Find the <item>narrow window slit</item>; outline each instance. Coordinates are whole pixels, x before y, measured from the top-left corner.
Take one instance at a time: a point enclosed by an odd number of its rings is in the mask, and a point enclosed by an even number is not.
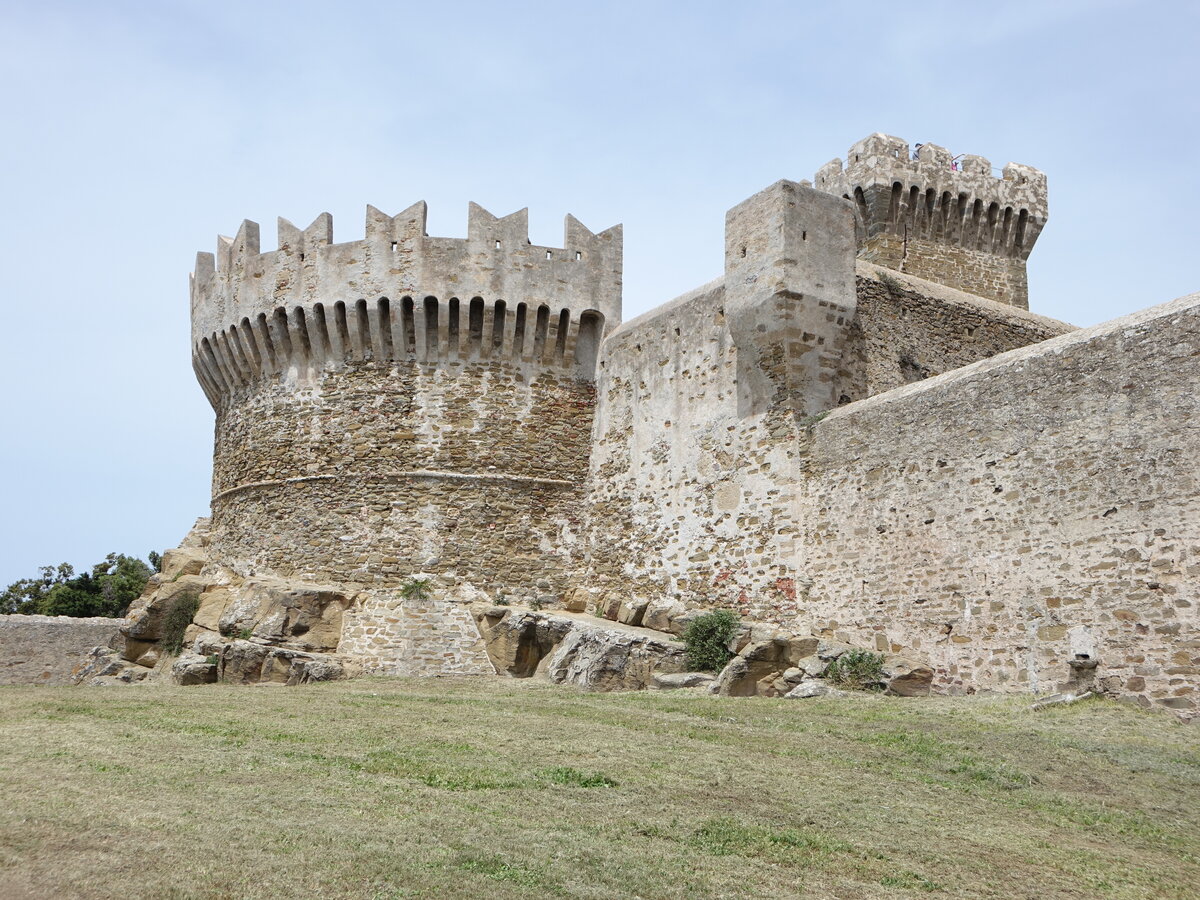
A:
[[[505,301],[501,300],[495,303],[494,308],[492,335],[492,340],[493,354],[498,354],[502,349],[507,311],[507,306]]]
[[[379,298],[378,307],[379,328],[384,359],[389,360],[396,358],[394,352],[392,326],[392,315],[389,297]]]
[[[543,304],[538,307],[536,315],[533,350],[533,358],[539,362],[543,357],[547,336],[549,321],[549,307]]]
[[[527,306],[525,302],[518,304],[515,315],[514,332],[512,355],[517,359],[521,358],[524,348]]]
[[[322,362],[329,357],[331,345],[324,305],[316,302],[313,307],[313,324],[317,342],[320,346],[319,352]]]
[[[425,320],[426,356],[429,360],[438,356],[439,332],[439,305],[437,299],[433,297],[426,297],[423,302]],[[415,348],[415,333],[412,340]],[[411,299],[406,298],[407,302],[411,304]]]
[[[555,360],[560,360],[564,358],[568,332],[570,321],[570,311],[564,308],[560,313],[555,343],[554,354]]]
[[[359,299],[355,306],[356,321],[358,329],[359,350],[363,359],[372,358],[372,344],[369,317],[367,309],[367,303],[365,299]]]
[[[334,308],[335,312],[335,325],[342,348],[343,357],[348,359],[351,355],[352,347],[349,331],[346,305],[344,301],[337,301]]]
[[[459,320],[460,306],[460,302],[458,298],[451,298],[448,305],[448,353],[452,353],[456,355],[461,355]]]

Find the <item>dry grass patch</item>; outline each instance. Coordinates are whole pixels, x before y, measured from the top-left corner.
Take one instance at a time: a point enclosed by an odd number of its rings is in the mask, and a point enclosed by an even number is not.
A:
[[[538,683],[490,679],[370,680],[292,688],[263,687],[1,688],[0,696],[0,896],[219,898],[569,897],[588,898],[822,897],[1193,898],[1200,895],[1200,761],[1195,728],[1101,701],[1033,714],[1018,700],[906,700],[867,696],[835,701],[726,700],[692,693],[592,694]]]

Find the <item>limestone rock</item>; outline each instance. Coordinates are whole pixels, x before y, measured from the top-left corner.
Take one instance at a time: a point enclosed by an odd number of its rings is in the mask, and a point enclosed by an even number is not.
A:
[[[659,599],[649,601],[644,611],[642,623],[643,627],[665,632],[673,633],[671,629],[671,622],[675,617],[683,615],[687,611],[685,606],[678,601],[667,599]]]
[[[248,631],[255,638],[275,644],[281,644],[307,651],[325,652],[336,650],[341,637],[343,612],[351,605],[352,597],[333,587],[307,584],[299,585],[275,580],[252,579],[234,590],[229,590],[227,599],[215,598],[211,602],[224,604],[218,619],[218,630],[225,635],[240,635]],[[204,621],[210,621],[212,613],[206,612]]]
[[[668,633],[678,636],[682,636],[686,631],[689,624],[697,618],[705,614],[708,610],[698,609],[685,609],[684,611],[671,617],[667,629]]]
[[[319,682],[337,680],[345,677],[345,670],[342,664],[336,660],[326,657],[320,658],[296,658],[291,661],[288,678],[286,683],[290,686]]]
[[[162,628],[168,611],[174,603],[191,598],[198,598],[208,587],[208,581],[199,575],[181,575],[176,579],[159,583],[151,595],[145,595],[131,606],[126,624],[122,629],[124,637],[142,641],[156,641],[162,638]]]
[[[227,586],[217,586],[212,588],[200,595],[199,600],[200,605],[193,619],[193,624],[210,631],[218,631],[221,617],[232,598],[231,589]]]
[[[601,597],[596,606],[596,616],[615,621],[619,613],[623,600],[622,596],[614,592],[608,592]]]
[[[813,655],[803,657],[795,661],[794,666],[802,671],[807,678],[818,678],[823,677],[828,667],[827,663],[814,653]]]
[[[810,636],[797,636],[768,625],[751,627],[750,640],[717,678],[717,692],[725,696],[780,696],[808,674],[800,665],[812,665],[811,660],[818,647],[818,640]]]
[[[838,658],[848,650],[852,649],[849,645],[836,641],[825,639],[821,639],[816,647],[815,652],[819,658],[828,662]]]
[[[710,673],[700,672],[684,672],[680,673],[656,673],[652,680],[652,687],[659,689],[670,689],[689,688],[706,686],[716,681],[716,677]]]
[[[552,682],[575,684],[590,690],[605,691],[640,690],[651,686],[654,676],[659,673],[667,674],[683,672],[686,667],[684,648],[679,644],[612,629],[580,625],[571,630],[555,648],[545,667],[545,674]]]
[[[749,624],[743,623],[726,644],[726,648],[733,654],[740,654],[751,641],[752,629]]]
[[[641,626],[648,601],[636,598],[628,598],[622,601],[618,609],[616,620],[621,623],[636,626]]]
[[[191,652],[185,652],[178,657],[172,665],[171,670],[172,677],[178,685],[191,685],[213,683],[217,681],[217,665],[207,657]]]
[[[93,678],[118,674],[128,666],[128,662],[122,660],[116,652],[104,647],[94,647],[74,669],[71,674],[71,681],[75,684],[83,684]]]
[[[504,607],[493,607],[477,617],[476,621],[488,655],[497,671],[517,677],[530,677],[536,672],[539,664],[555,644],[562,640],[573,624],[572,620]]]
[[[207,554],[201,549],[194,547],[180,547],[163,552],[160,574],[164,582],[170,582],[181,575],[199,575],[204,566],[208,561]]]
[[[564,609],[570,612],[586,612],[593,608],[596,599],[593,592],[585,588],[574,588],[566,593],[563,600],[563,605]]]
[[[885,655],[883,666],[886,693],[906,697],[929,696],[933,677],[932,669],[922,663],[896,656]]]
[[[140,655],[135,661],[137,665],[147,668],[154,668],[158,663],[162,657],[161,649],[157,646],[153,646]]]
[[[741,656],[735,656],[721,671],[713,684],[714,692],[723,696],[753,696],[757,694],[757,679],[753,677],[747,660]]]
[[[832,687],[821,681],[804,681],[783,695],[785,699],[808,699],[818,697],[834,698],[847,696],[847,692]]]
[[[125,638],[120,651],[122,658],[130,662],[135,662],[145,654],[157,646],[156,641],[145,641],[129,638]]]

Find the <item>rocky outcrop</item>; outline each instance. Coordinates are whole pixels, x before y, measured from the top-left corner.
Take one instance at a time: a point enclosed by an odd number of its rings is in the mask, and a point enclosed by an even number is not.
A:
[[[267,643],[284,645],[311,652],[336,652],[341,637],[343,612],[353,603],[353,594],[333,586],[313,585],[298,585],[275,579],[249,579],[235,589],[223,586],[201,597],[201,611],[194,623],[202,627],[216,617],[218,632],[227,636],[244,634]]]
[[[181,654],[172,664],[171,673],[175,682],[180,685],[192,685],[213,683],[217,681],[217,665],[213,657],[206,657],[190,651]]]
[[[96,647],[91,650],[80,664],[76,666],[71,675],[70,683],[92,686],[131,684],[146,680],[151,673],[149,668],[131,663],[121,657],[118,651],[105,647]]]
[[[715,680],[715,676],[705,672],[683,672],[681,673],[656,673],[652,680],[652,687],[662,690],[707,687]]]
[[[806,635],[791,634],[768,625],[757,624],[745,629],[731,640],[729,649],[739,648],[711,686],[712,691],[723,696],[806,698],[820,696],[836,696],[845,692],[822,680],[833,671],[829,667],[855,647]],[[862,687],[897,696],[915,697],[929,695],[933,671],[922,663],[890,654],[879,654],[880,672],[878,679]]]
[[[679,673],[686,670],[685,649],[676,643],[623,630],[577,623],[554,649],[547,661],[544,674],[555,683],[575,684],[590,690],[605,691],[640,690],[652,686],[655,675]]]
[[[515,677],[541,676],[556,683],[573,684],[597,691],[641,690],[653,686],[656,675],[682,673],[687,668],[683,646],[647,629],[619,624],[580,614],[556,614],[502,607],[490,607],[478,611],[477,620],[488,654],[498,672]]]
[[[286,647],[268,645],[257,640],[229,639],[217,634],[207,634],[195,640],[193,652],[181,655],[172,668],[173,675],[179,684],[199,684],[216,682],[240,684],[272,683],[294,685],[339,679],[347,675],[348,663],[325,654],[313,653]],[[201,661],[211,669],[201,666]]]

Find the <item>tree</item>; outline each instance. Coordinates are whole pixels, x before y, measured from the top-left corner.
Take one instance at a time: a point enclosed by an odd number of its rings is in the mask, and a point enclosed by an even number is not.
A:
[[[151,567],[138,558],[110,552],[104,561],[94,566],[91,571],[76,576],[73,567],[65,563],[55,567],[42,567],[38,578],[17,580],[0,595],[0,613],[34,614],[79,617],[98,616],[115,617],[123,615],[129,606],[141,593],[152,572]]]

